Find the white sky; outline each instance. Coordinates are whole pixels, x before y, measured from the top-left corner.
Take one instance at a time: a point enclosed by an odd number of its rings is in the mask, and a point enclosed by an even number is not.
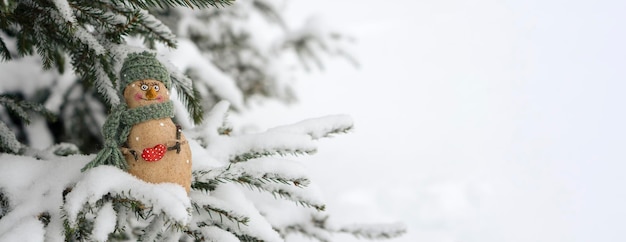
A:
[[[353,133],[320,142],[320,152],[307,160],[327,197],[329,210],[340,221],[372,222],[402,220],[409,226],[409,234],[393,241],[479,241],[483,242],[498,241],[624,241],[626,190],[625,170],[626,118],[624,114],[626,65],[626,1],[453,1],[449,0],[419,1],[322,0],[318,1],[290,1],[289,9],[295,22],[308,13],[316,13],[329,24],[352,33],[357,39],[356,52],[362,66],[357,70],[342,62],[334,62],[325,73],[315,73],[300,82],[301,104],[286,108],[274,104],[250,115],[268,127],[335,113],[349,114],[355,119],[356,129]]]

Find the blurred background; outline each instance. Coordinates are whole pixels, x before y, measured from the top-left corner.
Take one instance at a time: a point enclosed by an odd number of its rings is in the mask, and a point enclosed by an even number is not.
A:
[[[307,22],[309,15],[354,37],[353,53],[360,64],[357,69],[344,61],[330,61],[323,71],[304,75],[295,87],[300,102],[288,106],[269,102],[242,117],[253,121],[261,129],[328,114],[343,113],[351,115],[355,121],[355,132],[320,141],[319,154],[305,158],[328,202],[328,210],[337,219],[349,222],[406,222],[409,234],[391,241],[509,241],[623,241],[626,210],[625,170],[626,120],[623,109],[626,71],[626,1],[507,1],[489,0],[467,1],[416,1],[322,0],[289,2],[286,10],[288,21]],[[358,241],[349,237],[342,237],[337,241]]]

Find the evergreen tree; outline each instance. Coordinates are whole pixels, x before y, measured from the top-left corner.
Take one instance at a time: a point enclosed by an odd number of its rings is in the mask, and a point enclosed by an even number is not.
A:
[[[2,79],[0,86],[0,241],[283,241],[293,234],[302,234],[320,241],[330,241],[332,233],[348,233],[367,238],[390,238],[404,233],[403,225],[336,225],[324,211],[324,203],[319,198],[300,164],[277,156],[309,154],[316,152],[314,140],[350,130],[353,122],[346,116],[332,116],[309,120],[255,134],[239,134],[225,121],[229,109],[243,110],[249,100],[257,97],[278,99],[288,102],[295,99],[290,82],[293,72],[290,60],[298,58],[304,68],[321,67],[324,54],[349,57],[340,46],[346,37],[313,24],[292,30],[282,18],[278,3],[268,0],[170,0],[158,1],[142,0],[128,1],[106,0],[31,0],[26,1],[0,1],[0,48]],[[117,93],[121,63],[127,54],[148,49],[157,52],[169,71],[179,101],[176,120],[184,126],[194,157],[192,189],[190,195],[174,184],[153,184],[142,182],[124,171],[110,166],[100,166],[81,173],[81,168],[94,157],[77,153],[92,153],[102,147],[101,129],[108,112],[122,102]]]

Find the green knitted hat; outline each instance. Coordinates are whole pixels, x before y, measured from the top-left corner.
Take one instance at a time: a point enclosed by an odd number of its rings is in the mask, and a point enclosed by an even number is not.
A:
[[[171,82],[169,73],[163,64],[157,60],[154,54],[145,51],[140,53],[130,53],[126,58],[121,69],[120,74],[121,79],[120,88],[123,91],[126,86],[132,82],[140,80],[151,79],[161,81],[169,90]]]

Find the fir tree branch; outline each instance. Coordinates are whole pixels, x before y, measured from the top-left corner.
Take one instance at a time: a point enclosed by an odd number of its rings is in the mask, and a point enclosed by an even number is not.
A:
[[[164,226],[166,222],[166,220],[163,214],[159,214],[154,218],[150,221],[149,225],[143,230],[143,234],[140,235],[138,241],[157,241],[160,237],[161,239],[161,233],[160,233]]]
[[[350,234],[358,238],[363,238],[372,240],[389,239],[398,237],[406,233],[406,226],[402,223],[376,224],[357,224],[345,226],[337,228],[328,225],[328,216],[312,216],[310,222],[312,223],[302,223],[292,224],[282,229],[282,234],[294,233],[298,233],[308,237],[316,239],[319,241],[330,241],[330,233],[345,233]]]
[[[27,124],[31,123],[30,122],[30,117],[28,111],[35,112],[42,115],[46,118],[50,120],[54,120],[55,116],[52,112],[46,109],[42,104],[21,100],[13,96],[5,94],[0,94],[0,105],[4,106],[7,110],[13,114],[17,115],[21,120]]]
[[[278,155],[282,156],[291,155],[303,155],[307,154],[308,155],[316,153],[315,149],[308,150],[294,149],[282,147],[276,147],[272,149],[256,150],[252,150],[244,153],[233,155],[229,162],[235,163],[247,161],[253,159]]]
[[[267,20],[272,21],[278,24],[281,28],[285,29],[286,25],[282,17],[279,13],[275,6],[270,2],[265,0],[255,0],[254,2],[253,0],[253,5]]]
[[[271,132],[302,134],[306,134],[315,140],[332,136],[336,134],[347,133],[354,128],[352,118],[346,115],[330,115],[324,117],[308,119],[294,124],[276,127],[269,130]]]
[[[24,145],[20,142],[17,139],[14,133],[7,126],[4,122],[0,120],[0,152],[7,152],[15,154],[18,154]]]
[[[192,202],[192,206],[197,213],[201,213],[199,212],[202,211],[206,212],[208,216],[212,219],[214,219],[213,216],[219,216],[219,222],[223,224],[223,218],[227,219],[238,224],[242,224],[246,226],[249,221],[249,218],[243,215],[237,213],[233,210],[227,210],[219,207],[214,204],[206,203],[206,202],[202,204],[198,202]]]
[[[406,226],[401,223],[397,223],[393,224],[358,224],[347,226],[341,228],[336,232],[348,233],[353,235],[358,238],[375,239],[389,239],[398,237],[406,233]]]
[[[10,208],[10,203],[8,197],[4,195],[4,193],[2,189],[0,189],[0,219],[2,219],[2,217],[8,213],[11,207]]]
[[[284,237],[289,234],[299,234],[309,238],[314,239],[321,242],[331,242],[331,235],[332,231],[327,230],[320,226],[319,222],[316,218],[312,217],[310,221],[291,224],[282,228],[277,229]]]
[[[146,9],[154,7],[163,8],[167,6],[174,7],[179,6],[191,8],[197,8],[218,7],[222,7],[226,5],[230,5],[234,0],[136,0],[124,1],[112,0],[113,3],[118,4],[129,4],[136,7]]]
[[[256,178],[249,176],[243,175],[235,179],[226,177],[216,179],[221,179],[237,183],[244,185],[253,190],[256,189],[260,191],[264,191],[268,192],[274,196],[275,198],[279,197],[284,199],[293,201],[296,203],[305,207],[309,207],[314,208],[319,211],[325,211],[325,205],[305,198],[299,194],[297,194],[292,190],[284,188],[286,187],[275,186],[271,186],[267,183],[276,183],[285,185],[289,185],[296,184],[296,182],[278,179]]]
[[[11,54],[4,41],[0,36],[0,57],[2,61],[6,61],[11,59]],[[3,18],[3,15],[2,17],[0,13],[0,18]]]
[[[146,10],[139,10],[137,13],[138,22],[142,27],[143,30],[138,29],[137,31],[142,35],[151,47],[155,45],[154,41],[155,39],[173,48],[177,47],[176,46],[176,38],[169,28],[160,21]]]
[[[187,232],[190,236],[194,237],[195,241],[219,242],[240,242],[240,241],[235,234],[230,232],[215,225],[208,225],[204,224],[201,226],[195,227]]]
[[[116,209],[117,217],[121,212],[133,213],[137,219],[150,221],[143,230],[143,232],[140,236],[140,241],[152,241],[159,238],[164,229],[185,230],[185,225],[181,224],[168,216],[164,211],[155,212],[153,206],[148,206],[135,198],[131,191],[106,195],[92,203],[87,202],[82,207],[76,216],[74,221],[71,220],[65,210],[62,214],[64,223],[66,238],[71,238],[78,241],[91,241],[91,237],[93,232],[93,226],[94,222],[92,218],[104,204],[111,203]],[[116,229],[125,225],[117,223]]]
[[[193,88],[191,80],[179,71],[174,71],[169,73],[171,73],[171,77],[172,83],[176,90],[179,98],[183,104],[186,108],[190,115],[194,124],[198,125],[202,123],[203,117],[203,112],[202,107],[200,103],[201,97],[197,91]]]

